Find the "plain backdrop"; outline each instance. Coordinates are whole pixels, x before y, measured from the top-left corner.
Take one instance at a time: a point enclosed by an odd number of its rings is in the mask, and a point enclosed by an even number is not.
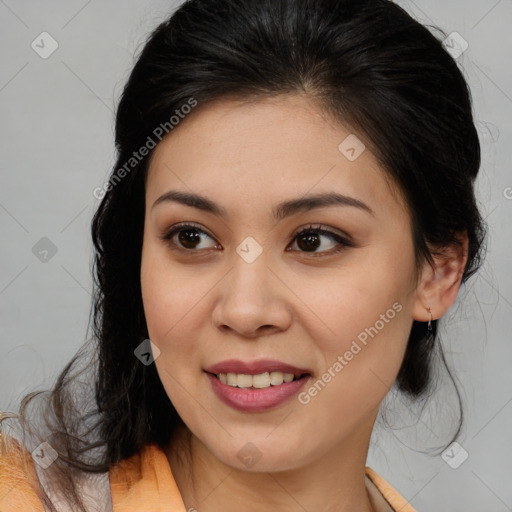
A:
[[[85,339],[91,300],[91,259],[90,222],[98,202],[92,191],[103,184],[114,163],[113,120],[119,94],[134,63],[134,56],[149,32],[180,3],[167,0],[138,1],[134,0],[49,0],[44,2],[0,0],[0,138],[1,142],[0,207],[1,238],[0,277],[0,409],[14,409],[23,393],[47,387]],[[437,393],[421,416],[395,396],[392,407],[398,411],[391,428],[376,427],[368,463],[402,493],[418,511],[504,512],[512,510],[512,387],[511,356],[512,278],[510,274],[512,221],[512,128],[512,74],[510,53],[512,48],[512,2],[508,0],[404,0],[399,3],[422,23],[436,25],[448,33],[457,32],[469,43],[466,50],[457,60],[472,88],[475,115],[482,146],[482,168],[478,183],[478,199],[489,226],[489,248],[483,269],[464,286],[441,331],[450,364],[459,381],[465,406],[466,422],[462,435],[446,456],[424,453],[417,448],[430,444],[442,445],[451,438],[441,427],[452,415],[448,390]],[[446,462],[466,454],[468,458],[456,469]],[[48,58],[41,58],[54,44],[59,46]]]

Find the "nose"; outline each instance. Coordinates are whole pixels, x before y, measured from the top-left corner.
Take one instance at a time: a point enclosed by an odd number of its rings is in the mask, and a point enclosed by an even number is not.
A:
[[[234,264],[216,288],[218,295],[212,314],[212,321],[215,327],[221,331],[235,333],[244,338],[253,339],[266,335],[278,333],[289,328],[292,320],[292,312],[289,298],[292,294],[280,278],[277,271],[271,268],[271,263],[264,252],[254,261],[249,263],[237,254],[234,257]]]

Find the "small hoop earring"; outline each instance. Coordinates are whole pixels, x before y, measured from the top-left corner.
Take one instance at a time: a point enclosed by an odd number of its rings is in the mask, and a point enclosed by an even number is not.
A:
[[[429,312],[429,319],[427,328],[430,332],[432,329],[432,316],[431,309],[429,306],[427,309],[426,307],[428,314]]]

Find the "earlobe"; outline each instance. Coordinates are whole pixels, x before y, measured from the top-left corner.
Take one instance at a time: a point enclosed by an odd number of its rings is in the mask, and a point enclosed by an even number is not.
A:
[[[434,261],[434,269],[429,262],[425,262],[420,280],[416,290],[416,297],[412,311],[414,320],[425,322],[441,318],[450,308],[456,300],[467,260],[468,248],[468,237],[466,232],[458,236],[459,243],[454,243],[436,250],[431,250]]]

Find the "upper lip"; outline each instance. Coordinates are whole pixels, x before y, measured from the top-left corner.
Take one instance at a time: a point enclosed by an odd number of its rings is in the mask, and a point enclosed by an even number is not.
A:
[[[273,372],[292,373],[295,377],[299,377],[305,374],[309,374],[312,372],[307,369],[302,369],[297,367],[277,360],[263,359],[252,361],[243,361],[234,359],[230,359],[215,364],[205,369],[205,371],[217,375],[221,373],[231,373],[251,375],[255,375],[267,372]]]

